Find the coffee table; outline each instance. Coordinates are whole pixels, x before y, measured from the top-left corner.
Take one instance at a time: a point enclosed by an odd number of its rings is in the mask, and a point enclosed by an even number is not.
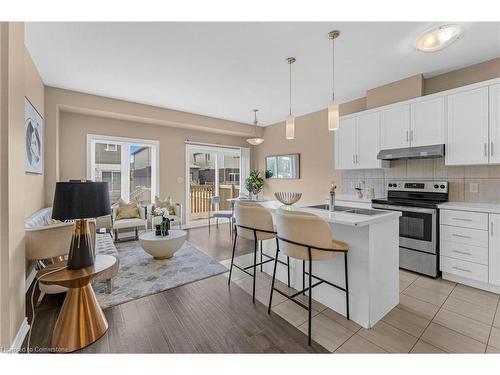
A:
[[[168,236],[156,236],[154,231],[148,231],[140,234],[139,241],[143,249],[157,260],[171,258],[174,254],[177,251],[181,248],[185,241],[187,236],[187,232],[182,230],[175,230],[171,229]]]

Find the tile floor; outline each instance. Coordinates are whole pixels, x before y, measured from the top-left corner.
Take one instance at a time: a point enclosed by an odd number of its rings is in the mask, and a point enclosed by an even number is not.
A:
[[[417,275],[400,269],[400,303],[371,329],[365,329],[332,310],[317,302],[313,302],[313,339],[331,352],[342,353],[500,353],[500,316],[499,295],[440,279],[433,279]],[[272,311],[282,317],[307,335],[307,312],[278,293],[274,293]],[[256,286],[256,299],[267,306],[268,303],[271,279],[269,275],[258,272]],[[250,294],[252,290],[252,278],[239,270],[233,269],[232,281]],[[277,287],[283,290],[288,289],[285,284],[277,282]],[[220,262],[229,267],[230,259]],[[251,264],[245,259],[239,259],[244,264]]]

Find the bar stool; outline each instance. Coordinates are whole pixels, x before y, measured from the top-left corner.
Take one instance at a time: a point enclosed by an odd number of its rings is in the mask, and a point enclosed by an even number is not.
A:
[[[290,278],[289,259],[287,256],[287,262],[283,262],[277,258],[274,258],[262,252],[262,240],[275,239],[278,247],[278,241],[274,227],[272,215],[266,209],[256,202],[246,201],[236,201],[234,208],[235,225],[234,232],[234,238],[232,255],[228,283],[230,285],[233,266],[253,277],[253,285],[252,300],[255,304],[255,298],[256,272],[257,266],[260,266],[262,273],[262,265],[275,260],[274,271],[276,273],[276,265],[278,262],[287,266],[288,286],[290,286]],[[236,248],[236,241],[238,236],[250,240],[254,240],[254,258],[253,265],[244,267],[234,263],[235,252]],[[260,241],[260,262],[257,264],[258,241]],[[247,270],[253,267],[253,274]],[[269,259],[263,260],[263,256]]]
[[[346,318],[349,319],[348,271],[347,268],[347,254],[349,247],[346,243],[332,239],[331,229],[329,224],[317,215],[305,212],[279,209],[275,215],[277,231],[278,247],[276,251],[276,258],[277,260],[279,250],[289,257],[302,260],[303,266],[303,290],[297,292],[291,295],[285,293],[274,287],[276,270],[276,261],[274,267],[268,311],[269,315],[271,312],[271,307],[273,291],[276,291],[283,295],[308,311],[308,344],[311,345],[312,289],[321,284],[325,283],[338,289],[345,292],[346,302]],[[345,287],[336,285],[328,281],[312,275],[312,262],[317,261],[326,260],[340,255],[342,252],[344,256],[345,278]],[[308,290],[308,306],[294,298],[300,294],[304,294]],[[308,288],[305,287],[305,275],[308,275]],[[308,272],[305,271],[305,262],[308,261]],[[313,283],[313,279],[318,282]]]

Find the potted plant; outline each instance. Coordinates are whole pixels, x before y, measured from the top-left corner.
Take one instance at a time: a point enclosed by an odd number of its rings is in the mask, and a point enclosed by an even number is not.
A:
[[[262,191],[264,183],[264,179],[260,176],[260,172],[257,170],[251,170],[249,176],[245,182],[245,186],[249,193],[256,198],[257,198],[258,194]]]

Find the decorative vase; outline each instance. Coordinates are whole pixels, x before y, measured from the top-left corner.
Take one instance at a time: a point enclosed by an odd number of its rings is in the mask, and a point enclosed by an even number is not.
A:
[[[161,236],[161,226],[162,225],[158,224],[156,225],[155,226],[155,235],[157,236]]]

